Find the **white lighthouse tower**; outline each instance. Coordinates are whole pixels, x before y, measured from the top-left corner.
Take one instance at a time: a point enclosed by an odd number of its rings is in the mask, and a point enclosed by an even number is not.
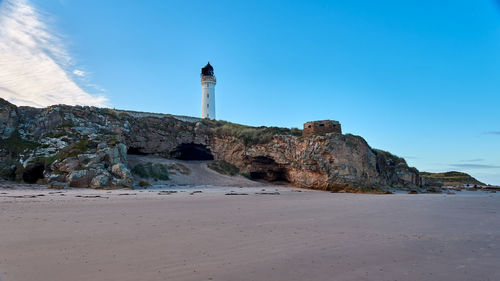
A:
[[[202,96],[202,109],[201,118],[214,119],[216,118],[215,111],[215,91],[216,79],[214,75],[214,69],[208,62],[207,65],[201,69],[201,74]]]

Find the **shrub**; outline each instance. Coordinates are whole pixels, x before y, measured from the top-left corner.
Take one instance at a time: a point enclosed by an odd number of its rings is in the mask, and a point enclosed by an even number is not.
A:
[[[291,128],[291,134],[294,136],[302,136],[302,130],[301,130],[297,128]]]
[[[174,174],[174,171],[171,170],[176,170],[180,172],[181,174],[185,175],[189,175],[191,172],[189,168],[185,165],[182,163],[174,163],[167,166],[168,170],[169,168],[169,173],[172,174]]]
[[[215,121],[207,120],[203,122],[208,125],[216,126],[216,134],[223,136],[230,136],[234,137],[241,138],[247,146],[248,145],[263,144],[271,142],[275,135],[289,135],[300,136],[302,133],[300,129],[294,128],[293,129],[276,127],[254,127],[241,125],[228,122],[224,121]]]
[[[23,152],[27,149],[33,149],[38,148],[40,144],[36,142],[28,141],[23,139],[17,130],[12,133],[10,137],[6,139],[0,139],[0,147],[5,149],[11,153],[14,154],[18,154]]]
[[[407,164],[405,159],[392,154],[390,152],[378,149],[372,149],[376,156],[382,158],[388,165],[392,165],[395,166],[399,164],[404,165],[406,166]]]
[[[250,180],[256,180],[248,173],[240,173],[242,176]]]
[[[142,164],[138,164],[133,167],[132,172],[133,173],[141,177],[142,178],[149,178],[149,175],[147,171],[146,170],[145,166]]]
[[[169,180],[169,175],[168,170],[164,165],[158,164],[153,164],[150,169],[151,169],[151,174],[150,172],[151,177],[155,180]]]
[[[142,178],[150,178],[157,181],[158,180],[169,180],[169,173],[167,167],[163,165],[158,163],[154,164],[150,162],[146,164],[138,164],[133,167],[132,172]]]
[[[56,160],[62,160],[71,157],[75,157],[81,154],[83,154],[87,153],[89,149],[93,146],[96,146],[96,144],[92,143],[85,139],[81,139],[77,142],[73,143],[59,151],[56,155],[55,157],[49,157],[46,162],[47,166]]]
[[[211,169],[221,174],[223,174],[233,176],[238,174],[239,173],[239,169],[235,166],[225,161],[212,161],[214,162],[210,162],[207,166]]]

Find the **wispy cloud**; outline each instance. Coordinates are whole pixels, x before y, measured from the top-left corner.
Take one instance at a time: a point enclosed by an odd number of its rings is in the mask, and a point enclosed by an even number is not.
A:
[[[485,160],[485,159],[480,158],[476,158],[474,159],[460,160],[460,162],[481,162]]]
[[[487,131],[489,132],[484,132],[484,134],[493,135],[500,135],[500,131]]]
[[[450,166],[458,168],[469,169],[496,169],[500,168],[500,166],[496,165],[475,164],[471,163],[465,163],[463,164],[451,164]]]
[[[40,107],[56,104],[85,105],[103,106],[107,103],[107,99],[100,95],[91,94],[86,91],[75,82],[75,78],[81,78],[85,76],[86,72],[76,69],[72,70],[72,60],[61,41],[49,25],[47,19],[42,16],[28,0],[2,0],[0,4],[0,97],[18,105],[26,105]]]
[[[75,69],[74,71],[73,69],[73,74],[74,74],[79,77],[83,77],[86,76],[86,72],[85,72],[81,70]]]

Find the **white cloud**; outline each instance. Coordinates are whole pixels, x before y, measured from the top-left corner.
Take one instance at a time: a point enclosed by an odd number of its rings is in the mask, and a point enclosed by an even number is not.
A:
[[[28,0],[0,0],[0,97],[18,105],[26,105],[40,107],[56,104],[105,106],[108,100],[103,96],[90,94],[80,87],[73,79],[72,73],[80,78],[87,74],[81,70],[68,71],[72,61],[61,41],[50,28],[46,19],[42,17]]]
[[[75,69],[74,71],[73,69],[73,74],[75,74],[75,75],[80,77],[84,77],[86,74],[84,71]]]

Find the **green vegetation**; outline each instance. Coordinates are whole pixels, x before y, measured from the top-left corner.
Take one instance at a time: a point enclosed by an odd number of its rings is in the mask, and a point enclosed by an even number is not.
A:
[[[250,174],[246,173],[240,173],[240,175],[250,180],[255,180]]]
[[[105,113],[106,113],[112,117],[119,120],[120,119],[120,115],[115,109],[107,108],[105,109]]]
[[[69,135],[68,134],[64,132],[60,132],[54,133],[55,132],[50,132],[45,135],[45,137],[54,138],[59,138],[65,136]]]
[[[392,154],[390,152],[378,149],[372,149],[372,151],[378,156],[376,157],[381,157],[390,163],[394,165],[402,164],[407,165],[406,161],[405,159]]]
[[[379,158],[383,159],[383,161],[389,165],[396,166],[408,166],[406,160],[391,153],[390,152],[378,149],[372,149],[372,151],[376,154],[377,158]],[[419,174],[419,170],[413,167],[408,167],[409,170],[417,174]]]
[[[89,148],[89,141],[84,139],[81,140],[73,144],[73,146],[77,151],[82,152],[79,154],[83,153],[87,152],[87,151]]]
[[[72,123],[65,123],[60,125],[59,124],[58,128],[72,128],[76,126]]]
[[[75,157],[81,154],[84,154],[88,151],[92,144],[87,140],[86,139],[82,139],[77,142],[73,143],[59,151],[55,157],[54,162],[57,158],[57,160],[62,160],[71,157]]]
[[[181,174],[185,175],[189,175],[191,172],[189,168],[185,165],[182,163],[172,163],[174,164],[170,164],[166,167],[170,170],[168,171],[176,170],[180,172]],[[171,172],[172,174],[175,172]]]
[[[449,172],[438,173],[422,172],[421,171],[420,175],[423,179],[427,179],[435,181],[441,181],[446,186],[450,186],[466,184],[475,185],[486,185],[468,174],[460,172],[454,171]]]
[[[225,161],[212,161],[214,162],[210,162],[207,166],[211,169],[221,174],[223,174],[233,176],[237,175],[239,173],[239,169],[235,166]]]
[[[20,134],[17,130],[12,133],[10,137],[6,139],[0,139],[0,147],[6,150],[12,154],[16,154],[16,155],[23,152],[28,149],[34,149],[40,146],[40,144],[39,143],[26,140],[23,139]]]
[[[290,131],[291,135],[296,136],[302,136],[302,130],[298,128],[291,128]]]
[[[45,165],[45,167],[48,167],[49,166],[57,160],[58,160],[57,155],[54,155],[54,156],[43,158],[45,159],[41,159],[44,161]]]
[[[299,128],[295,128],[265,127],[266,126],[258,127],[254,127],[237,124],[224,121],[206,120],[206,119],[201,122],[209,126],[215,127],[217,135],[222,136],[234,137],[242,139],[245,143],[247,145],[263,144],[271,142],[275,134],[276,135],[288,135],[301,136],[302,132]]]
[[[58,152],[55,155],[43,158],[37,159],[37,161],[42,161],[45,163],[45,167],[49,166],[56,161],[56,160],[61,161],[67,158],[74,157],[78,156],[78,155],[87,153],[89,149],[96,145],[92,143],[87,140],[83,139],[82,139],[77,142],[73,143],[62,149]]]
[[[0,177],[1,179],[10,180],[14,180],[15,178],[15,169],[12,168],[16,166],[16,165],[14,161],[3,161],[5,162],[0,162]]]
[[[166,166],[161,164],[148,162],[147,164],[138,164],[133,167],[132,172],[142,178],[157,180],[169,180],[169,174],[168,170]]]

